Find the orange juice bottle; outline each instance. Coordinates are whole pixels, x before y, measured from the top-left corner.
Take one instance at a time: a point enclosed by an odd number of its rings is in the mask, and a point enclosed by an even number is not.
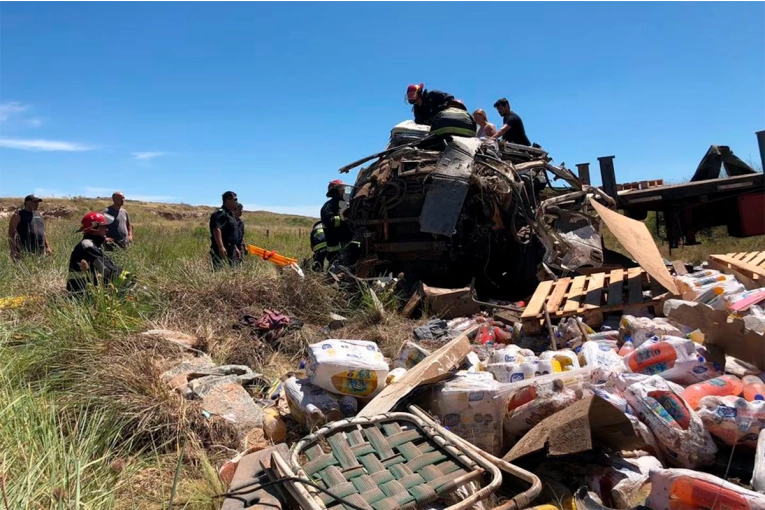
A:
[[[682,397],[692,409],[698,409],[700,406],[700,400],[706,396],[737,396],[742,392],[743,386],[742,382],[738,377],[731,375],[724,375],[719,377],[688,386],[683,392]]]
[[[643,345],[631,353],[625,358],[630,369],[634,373],[641,373],[647,375],[653,375],[658,374],[672,368],[677,357],[677,353],[672,345],[666,342],[656,342],[649,345]]]
[[[618,351],[619,356],[624,357],[626,356],[635,350],[633,342],[631,340],[627,340]]]
[[[765,384],[759,377],[752,375],[747,375],[742,378],[743,388],[743,396],[748,401],[765,400]]]
[[[682,476],[671,482],[669,508],[673,510],[708,509],[713,510],[751,510],[750,506],[746,499],[734,491],[723,486],[717,485],[704,480],[696,479],[686,476]]]

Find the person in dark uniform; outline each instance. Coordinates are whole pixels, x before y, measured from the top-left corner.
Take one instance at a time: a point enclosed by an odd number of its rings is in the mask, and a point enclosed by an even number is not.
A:
[[[238,228],[238,245],[240,252],[243,257],[247,252],[247,247],[245,241],[245,224],[241,218],[243,213],[243,204],[237,202],[237,207],[235,212],[235,216],[237,220]]]
[[[120,288],[127,288],[132,279],[129,273],[116,265],[104,252],[102,248],[106,239],[108,225],[114,221],[114,217],[98,212],[89,212],[81,219],[81,226],[78,232],[83,232],[83,238],[74,248],[70,257],[68,270],[69,274],[67,279],[66,288],[70,295],[80,296],[86,293],[89,285],[97,287],[110,285]]]
[[[428,90],[424,89],[424,84],[416,85],[413,84],[408,86],[406,97],[409,104],[413,105],[412,109],[415,123],[425,125],[431,125],[435,116],[440,112],[447,108],[449,101],[454,100],[454,96],[444,92],[436,90]]]
[[[353,233],[344,216],[340,212],[340,203],[344,195],[344,190],[347,185],[340,180],[334,180],[329,183],[326,196],[330,198],[321,209],[320,214],[321,223],[324,225],[324,230],[327,246],[327,259],[330,265],[333,263],[340,253],[353,239]]]
[[[220,269],[225,262],[232,266],[238,265],[241,261],[241,252],[239,246],[239,227],[235,212],[237,208],[238,200],[236,193],[227,190],[222,196],[222,206],[211,214],[209,224],[211,244],[210,252],[213,265],[213,269]]]
[[[45,230],[44,220],[41,213],[37,210],[42,199],[32,195],[27,195],[24,200],[24,207],[20,209],[11,216],[8,231],[10,254],[12,260],[19,260],[23,251],[27,253],[52,255]]]
[[[431,125],[430,135],[447,135],[467,137],[476,137],[477,131],[477,124],[473,117],[469,114],[463,102],[457,99],[448,101],[447,108],[436,114]]]
[[[506,98],[501,98],[494,103],[494,106],[503,119],[503,127],[493,135],[492,138],[500,138],[510,143],[528,146],[533,146],[527,137],[522,119],[518,114],[512,111],[509,102]]]
[[[324,267],[324,263],[327,258],[327,243],[323,223],[320,220],[313,225],[310,235],[310,241],[313,254],[311,269],[317,272],[322,271]]]

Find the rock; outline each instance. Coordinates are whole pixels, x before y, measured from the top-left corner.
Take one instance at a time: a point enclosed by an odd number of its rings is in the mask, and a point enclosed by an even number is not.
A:
[[[161,375],[161,379],[166,382],[175,381],[177,377],[182,375],[186,376],[197,373],[208,374],[212,373],[216,366],[210,357],[206,355],[196,357],[188,358],[175,365]]]
[[[200,342],[197,338],[187,334],[175,331],[162,329],[152,329],[141,334],[141,336],[167,341],[175,344],[187,349],[195,349],[199,346]]]
[[[188,381],[188,388],[198,396],[204,398],[214,387],[234,383],[239,384],[236,375],[229,375],[223,376],[215,374],[201,377]]]
[[[203,399],[202,406],[205,411],[219,416],[233,424],[242,435],[246,434],[254,428],[262,428],[264,419],[264,413],[261,407],[256,404],[247,392],[241,385],[232,382],[213,386]]]

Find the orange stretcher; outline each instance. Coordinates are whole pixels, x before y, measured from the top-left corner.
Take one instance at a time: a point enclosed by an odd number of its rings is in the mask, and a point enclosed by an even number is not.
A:
[[[276,251],[269,251],[263,248],[248,244],[247,247],[249,254],[263,259],[264,260],[272,262],[281,267],[283,267],[297,263],[297,259],[289,258],[277,253]]]

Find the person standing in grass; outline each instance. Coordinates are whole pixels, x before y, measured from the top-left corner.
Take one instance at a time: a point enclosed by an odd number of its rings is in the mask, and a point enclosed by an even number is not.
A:
[[[113,217],[114,221],[108,225],[107,230],[106,246],[110,249],[112,245],[116,245],[126,250],[133,239],[133,226],[130,221],[128,213],[124,208],[125,196],[121,191],[115,191],[112,196],[113,204],[104,210],[103,214]]]
[[[33,195],[27,195],[24,200],[24,206],[10,217],[8,233],[11,260],[20,260],[22,252],[37,254],[52,255],[45,230],[44,219],[38,210],[39,204],[43,200]]]
[[[238,246],[241,254],[244,255],[247,253],[247,247],[245,241],[245,225],[242,219],[243,211],[243,204],[238,202],[237,207],[235,212],[235,216],[237,220],[238,224]]]
[[[226,191],[222,196],[222,206],[211,214],[209,224],[211,239],[210,253],[214,270],[219,269],[226,263],[233,267],[241,263],[241,255],[239,237],[239,227],[235,212],[238,206],[237,194],[232,191]]]

